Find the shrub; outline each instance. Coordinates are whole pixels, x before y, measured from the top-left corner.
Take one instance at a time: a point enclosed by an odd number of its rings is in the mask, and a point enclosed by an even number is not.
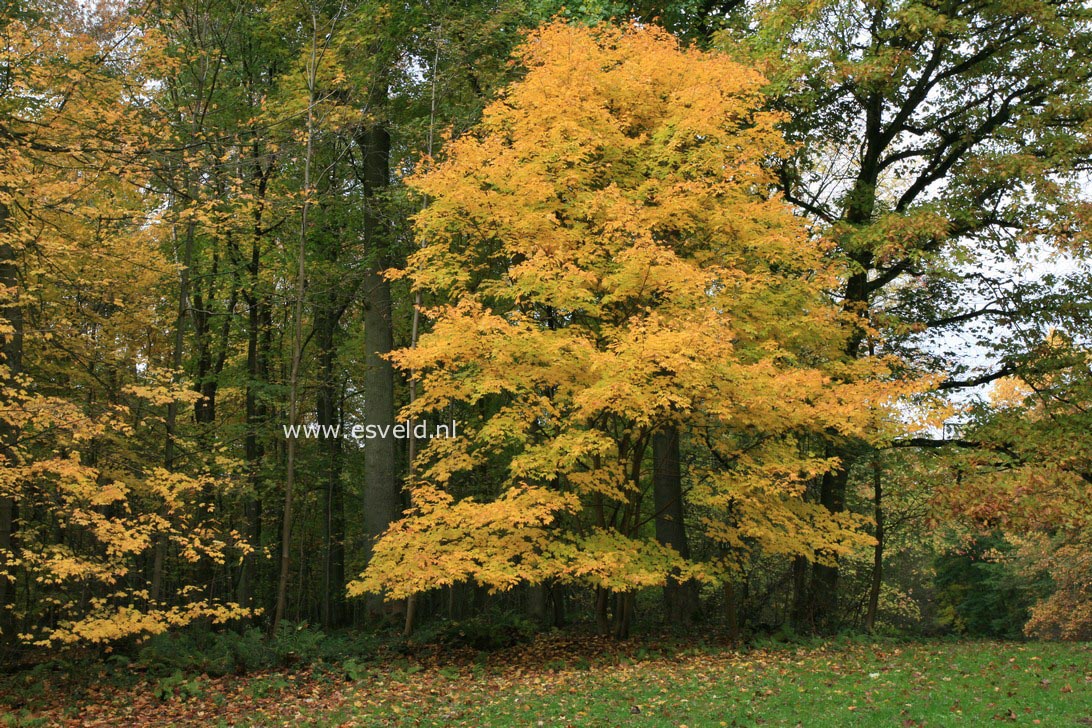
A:
[[[518,612],[499,610],[494,609],[466,620],[436,623],[429,628],[418,631],[418,640],[422,642],[435,642],[454,647],[469,647],[477,650],[488,651],[500,649],[531,641],[539,629],[535,622]]]

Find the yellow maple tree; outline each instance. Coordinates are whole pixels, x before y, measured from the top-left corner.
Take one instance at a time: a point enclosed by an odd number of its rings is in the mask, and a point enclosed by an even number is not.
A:
[[[682,47],[667,32],[647,26],[583,28],[555,22],[531,34],[518,54],[527,74],[485,110],[480,126],[447,144],[446,158],[409,180],[430,202],[414,223],[422,246],[402,272],[427,299],[431,328],[414,348],[395,352],[396,365],[419,375],[423,392],[405,414],[418,419],[457,407],[474,415],[461,425],[459,438],[432,441],[418,459],[411,512],[376,543],[372,562],[349,592],[381,591],[394,598],[469,579],[496,590],[549,580],[626,593],[674,578],[722,579],[753,549],[820,559],[868,542],[854,516],[832,514],[802,497],[804,483],[837,464],[804,444],[806,433],[882,438],[885,406],[908,386],[892,378],[884,361],[850,362],[840,356],[846,322],[825,293],[844,272],[774,191],[767,161],[787,152],[776,114],[760,111],[762,76],[722,55]],[[688,473],[688,505],[721,557],[688,560],[650,534],[651,441],[666,428],[678,428],[699,457]]]
[[[181,564],[223,560],[227,552],[250,548],[207,511],[210,495],[228,484],[229,466],[168,471],[161,463],[163,404],[194,401],[199,395],[176,383],[163,366],[170,328],[162,313],[162,295],[176,272],[161,250],[156,200],[149,192],[150,159],[162,130],[148,108],[148,84],[168,63],[158,37],[122,8],[59,2],[48,11],[5,17],[0,55],[5,78],[0,107],[0,303],[2,308],[0,384],[0,636],[40,644],[102,643],[158,632],[202,617],[221,622],[244,613],[232,604],[216,603],[182,584],[172,591],[153,594],[145,577],[157,540],[170,544]]]

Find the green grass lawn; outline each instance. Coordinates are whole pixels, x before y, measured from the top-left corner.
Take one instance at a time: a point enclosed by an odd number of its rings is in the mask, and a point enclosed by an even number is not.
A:
[[[685,655],[680,657],[528,674],[513,672],[492,677],[463,674],[433,698],[423,699],[395,714],[391,704],[364,702],[341,715],[368,725],[401,724],[411,725],[546,726],[711,726],[760,725],[849,726],[984,725],[999,721],[1030,725],[1092,725],[1092,650],[1086,645],[981,643],[842,645],[836,647]],[[357,686],[359,697],[367,697],[367,686]]]
[[[563,645],[541,642],[529,647],[463,660],[438,659],[324,667],[235,678],[194,679],[184,684],[138,683],[122,690],[91,690],[68,704],[58,703],[38,712],[28,705],[10,718],[28,724],[137,725],[583,726],[688,726],[692,728],[765,725],[806,726],[983,726],[998,723],[1052,726],[1092,726],[1092,646],[1085,644],[973,642],[841,642],[818,646],[743,650],[677,649],[668,654],[650,654],[647,647],[614,648],[602,641],[599,652],[570,639]]]

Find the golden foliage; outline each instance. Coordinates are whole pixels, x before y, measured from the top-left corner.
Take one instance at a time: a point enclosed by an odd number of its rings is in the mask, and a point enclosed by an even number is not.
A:
[[[486,413],[460,427],[461,438],[433,442],[420,457],[412,511],[375,544],[373,562],[351,592],[382,591],[395,598],[469,578],[499,590],[521,581],[579,581],[619,591],[663,582],[671,574],[716,580],[726,566],[689,564],[651,538],[645,493],[651,485],[650,437],[667,426],[681,428],[696,449],[710,448],[721,465],[694,473],[689,499],[709,537],[733,553],[755,548],[828,560],[868,541],[856,519],[803,502],[803,483],[835,467],[836,461],[809,454],[799,436],[811,432],[880,439],[885,435],[885,406],[910,387],[890,376],[886,361],[847,362],[841,354],[847,322],[824,293],[844,272],[776,194],[766,161],[788,151],[773,114],[760,112],[762,76],[722,55],[684,48],[656,27],[575,27],[556,22],[531,34],[518,54],[527,74],[487,108],[480,126],[446,145],[446,157],[409,180],[430,202],[414,221],[422,247],[394,277],[408,276],[415,288],[437,300],[426,312],[433,325],[414,348],[394,352],[395,364],[420,376],[423,394],[403,414],[418,418],[458,404]],[[451,494],[470,482],[483,496],[458,500]],[[527,508],[529,521],[515,527],[520,508]]]
[[[134,28],[129,12],[97,8],[97,23],[75,23],[52,12],[85,12],[62,4],[29,20],[6,19],[0,57],[9,87],[0,103],[0,124],[5,140],[0,148],[0,257],[19,271],[14,283],[1,292],[7,346],[19,350],[18,371],[5,360],[0,395],[0,495],[13,505],[16,546],[2,555],[0,578],[33,585],[33,598],[0,605],[20,622],[35,626],[21,638],[41,645],[107,641],[152,633],[205,616],[217,621],[238,616],[239,609],[193,595],[167,600],[136,588],[155,548],[176,549],[189,561],[221,560],[232,551],[206,503],[230,482],[223,471],[170,472],[148,465],[162,459],[162,409],[175,402],[192,402],[195,397],[158,369],[169,330],[160,317],[163,290],[169,290],[174,268],[160,251],[160,229],[148,194],[150,145],[164,130],[146,111],[146,80],[171,68],[155,31]]]

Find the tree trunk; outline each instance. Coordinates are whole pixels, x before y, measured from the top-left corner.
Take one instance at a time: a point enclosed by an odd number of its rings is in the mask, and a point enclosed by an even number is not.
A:
[[[324,500],[322,534],[323,538],[322,612],[321,621],[327,627],[338,626],[341,621],[344,586],[344,497],[341,480],[342,472],[342,437],[326,437],[320,442],[324,455]],[[338,328],[338,311],[327,305],[316,322],[320,376],[317,398],[317,420],[320,428],[330,428],[341,424],[340,389],[336,381],[336,336]]]
[[[243,556],[237,595],[237,602],[245,608],[256,608],[255,593],[259,578],[259,555],[261,551],[263,503],[261,489],[261,472],[265,448],[258,431],[268,420],[268,406],[260,394],[269,381],[269,341],[271,322],[271,303],[263,296],[260,275],[262,264],[262,241],[267,230],[264,221],[265,202],[269,178],[275,165],[271,157],[268,168],[262,166],[263,146],[255,139],[253,148],[255,197],[263,203],[254,207],[250,242],[249,259],[246,263],[247,284],[243,289],[243,296],[247,306],[247,383],[245,394],[246,429],[244,451],[250,491],[243,502],[243,513],[245,534],[253,551]]]
[[[808,592],[809,620],[817,630],[828,631],[834,628],[838,619],[837,615],[839,570],[837,565],[825,565],[816,563],[813,567]],[[820,503],[833,513],[839,513],[845,510],[845,492],[848,479],[848,464],[843,464],[839,470],[824,474],[821,485]]]
[[[430,111],[426,150],[428,157],[432,158],[434,151],[433,145],[437,105],[437,74],[440,56],[440,42],[437,36],[434,49],[431,80],[431,92]],[[420,323],[421,307],[423,303],[421,290],[414,292],[414,306],[411,331],[411,348],[416,348],[420,331]],[[417,594],[412,594],[406,599],[403,635],[408,638],[412,634],[416,612]],[[413,433],[415,422],[410,420],[410,432],[408,443],[407,471],[412,476],[417,452],[416,439]],[[417,400],[417,380],[415,371],[410,371],[409,400],[410,406]],[[450,613],[450,599],[453,593],[453,587],[449,587],[449,615]]]
[[[360,135],[364,167],[364,179],[367,189],[364,231],[367,253],[371,264],[364,277],[364,300],[365,392],[364,417],[367,424],[382,428],[394,426],[394,372],[392,364],[386,357],[393,349],[391,294],[389,281],[381,274],[385,258],[385,241],[375,195],[389,184],[390,136],[382,126],[374,126]],[[370,560],[371,545],[401,513],[401,497],[396,478],[396,450],[393,437],[371,438],[366,443],[364,467],[364,522],[367,539],[367,555]],[[382,609],[378,598],[370,596],[368,611],[374,614]]]
[[[595,611],[597,630],[600,635],[608,635],[610,631],[610,624],[608,616],[608,601],[610,593],[605,587],[596,587],[596,594]]]
[[[311,172],[314,150],[314,110],[318,61],[319,30],[317,26],[317,17],[313,9],[311,46],[307,69],[308,96],[305,138],[303,196],[297,254],[297,265],[293,314],[293,330],[288,393],[288,427],[298,425],[299,407],[299,379],[302,362],[303,336],[303,312],[306,283],[306,245],[308,237],[308,217],[312,195]],[[286,466],[284,500],[281,528],[281,553],[276,604],[271,629],[275,632],[286,612],[291,561],[290,549],[296,469],[297,438],[289,436],[286,443]]]
[[[869,99],[865,131],[867,139],[860,169],[843,211],[843,219],[852,226],[862,226],[871,222],[876,206],[876,190],[879,177],[879,129],[882,119],[882,109],[877,95],[873,93]],[[812,629],[827,630],[834,628],[838,619],[836,612],[838,601],[839,569],[837,565],[814,564],[810,582],[805,596],[807,621]],[[870,251],[864,250],[850,256],[858,269],[847,278],[842,309],[851,316],[867,316],[870,310],[872,294],[869,283],[869,272],[874,266],[874,257]],[[857,455],[852,446],[830,445],[830,451],[840,459],[839,469],[825,474],[821,480],[820,503],[833,513],[842,513],[845,509],[848,473]],[[844,352],[851,360],[863,357],[861,346],[866,337],[865,331],[855,323],[846,340]]]
[[[739,614],[738,609],[735,586],[734,582],[730,579],[726,579],[723,586],[728,632],[730,641],[734,644],[738,643],[740,638]]]
[[[633,619],[633,615],[635,604],[635,593],[630,591],[615,593],[615,608],[613,635],[616,640],[628,639],[630,634]]]
[[[185,324],[188,311],[195,242],[195,223],[191,221],[186,224],[182,245],[182,256],[179,277],[179,287],[172,347],[171,364],[175,377],[179,376],[182,366],[185,338]],[[169,540],[162,534],[157,534],[155,539],[150,597],[153,603],[159,603],[163,598],[163,577]],[[164,466],[169,471],[175,469],[177,428],[179,405],[175,399],[168,404],[165,421]],[[184,185],[191,200],[195,194],[188,170],[184,175]]]
[[[0,382],[0,403],[8,403],[17,384],[16,379],[22,369],[23,319],[19,294],[18,263],[14,247],[8,241],[0,241],[0,313],[0,317],[10,328],[10,333],[2,334],[0,346],[0,364],[4,369]],[[9,640],[14,636],[14,616],[11,610],[14,600],[15,585],[9,557],[14,558],[17,547],[17,528],[18,506],[14,493],[0,495],[0,639]],[[19,434],[17,428],[0,414],[0,457],[4,458],[0,466],[7,464],[14,465],[16,460],[15,450]],[[0,236],[8,233],[8,208],[0,203]]]
[[[260,261],[259,243],[255,239],[251,255],[251,298],[248,302],[248,325],[246,411],[247,427],[244,449],[251,491],[244,502],[244,516],[248,539],[254,551],[244,556],[239,589],[239,604],[249,608],[258,608],[257,594],[260,581],[260,558],[263,534],[262,516],[264,509],[262,489],[262,468],[267,449],[259,433],[269,418],[269,406],[260,393],[270,379],[270,352],[272,341],[271,307],[259,290],[258,273]]]
[[[883,573],[884,526],[882,504],[882,472],[879,457],[873,459],[873,475],[875,534],[876,544],[874,550],[874,559],[868,605],[865,621],[865,629],[870,633],[874,630],[882,584]]]
[[[567,621],[565,606],[566,594],[566,585],[556,582],[551,585],[549,592],[551,611],[552,626],[556,628],[566,627]]]
[[[265,405],[260,402],[258,394],[260,383],[268,380],[268,368],[264,364],[261,352],[261,330],[267,314],[263,314],[257,278],[259,247],[256,239],[253,244],[250,275],[251,279],[251,290],[248,296],[247,386],[245,395],[246,429],[244,444],[244,454],[248,475],[250,491],[243,503],[244,526],[252,551],[243,557],[237,596],[238,603],[247,608],[254,608],[255,589],[257,580],[258,558],[261,546],[262,530],[261,518],[262,504],[260,489],[262,460],[265,451],[258,434],[258,429],[266,418]]]
[[[676,427],[666,427],[652,437],[654,467],[653,480],[656,538],[659,543],[671,547],[685,559],[690,557],[684,519],[679,434]],[[698,609],[698,595],[697,584],[691,580],[681,584],[674,576],[669,576],[664,588],[665,617],[669,625],[678,626],[691,623]]]

